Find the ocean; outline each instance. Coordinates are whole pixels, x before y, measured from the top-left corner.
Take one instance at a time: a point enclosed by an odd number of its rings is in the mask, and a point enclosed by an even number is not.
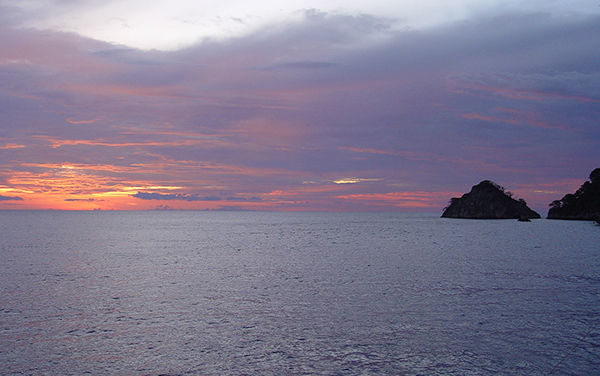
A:
[[[600,227],[591,223],[540,219],[526,224],[515,220],[476,220],[442,219],[435,213],[306,213],[179,211],[89,211],[0,211],[0,375],[521,375],[600,375]]]

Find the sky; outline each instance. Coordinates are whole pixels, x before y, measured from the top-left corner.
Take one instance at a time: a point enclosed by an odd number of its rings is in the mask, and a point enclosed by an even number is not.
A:
[[[493,0],[349,1],[288,1],[275,7],[267,1],[118,0],[101,2],[86,0],[0,0],[0,209],[135,210],[418,211],[441,212],[451,197],[459,197],[482,180],[493,180],[545,217],[550,203],[576,190],[600,164],[600,2],[582,1]]]

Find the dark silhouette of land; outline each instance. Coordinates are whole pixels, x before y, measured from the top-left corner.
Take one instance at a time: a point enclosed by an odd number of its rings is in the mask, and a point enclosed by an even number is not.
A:
[[[590,173],[590,181],[586,181],[574,194],[567,194],[560,200],[556,200],[551,203],[547,218],[552,219],[583,220],[593,220],[600,223],[600,168],[597,168]]]
[[[528,221],[531,219],[541,218],[539,214],[529,208],[523,199],[516,200],[512,197],[512,193],[505,191],[505,189],[492,181],[486,180],[477,185],[473,186],[470,192],[465,194],[460,198],[452,198],[448,207],[445,208],[442,217],[451,218],[484,219],[518,219],[521,221]]]

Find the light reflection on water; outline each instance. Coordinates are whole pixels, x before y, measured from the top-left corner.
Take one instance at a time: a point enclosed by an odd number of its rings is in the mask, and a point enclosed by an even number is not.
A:
[[[555,375],[595,375],[600,367],[600,328],[591,329],[600,321],[600,229],[587,222],[537,220],[530,223],[441,219],[433,214],[148,212],[0,212],[0,365],[4,374],[176,375],[180,374],[249,375],[434,375],[547,375],[556,365]]]

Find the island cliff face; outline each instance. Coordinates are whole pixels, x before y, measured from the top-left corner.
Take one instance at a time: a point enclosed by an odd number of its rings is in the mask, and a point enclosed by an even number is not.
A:
[[[486,179],[477,185],[473,186],[470,192],[465,194],[460,198],[452,198],[448,207],[445,208],[442,217],[451,218],[484,219],[514,219],[525,220],[541,218],[539,214],[529,208],[523,199],[517,200],[513,199],[510,193],[505,192],[504,188]]]
[[[600,167],[590,173],[590,181],[585,182],[574,194],[567,194],[561,200],[557,200],[551,203],[547,218],[550,219],[589,220],[594,220],[600,222]]]

